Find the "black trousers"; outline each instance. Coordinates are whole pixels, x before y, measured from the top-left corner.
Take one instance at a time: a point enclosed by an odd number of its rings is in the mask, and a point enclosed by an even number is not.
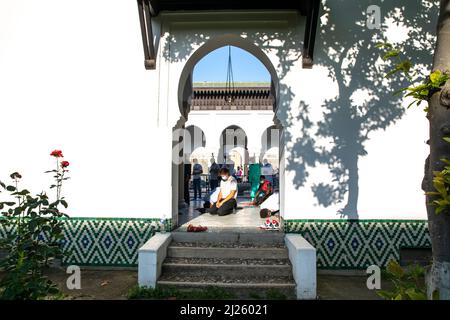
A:
[[[216,203],[210,208],[206,209],[206,212],[208,212],[212,214],[217,214],[220,216],[224,216],[229,214],[233,212],[233,210],[237,205],[237,203],[235,199],[234,198],[225,202],[218,208],[216,207]]]
[[[198,198],[201,198],[201,179],[193,179],[194,198],[195,199],[197,199],[197,195],[198,193]]]

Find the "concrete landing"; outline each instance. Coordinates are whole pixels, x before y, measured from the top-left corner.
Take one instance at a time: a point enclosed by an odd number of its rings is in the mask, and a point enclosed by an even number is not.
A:
[[[191,224],[195,226],[201,225],[202,226],[207,226],[209,232],[239,232],[254,233],[254,232],[261,233],[277,233],[280,231],[268,231],[260,229],[259,226],[264,223],[265,219],[261,219],[259,215],[259,207],[247,207],[249,206],[241,208],[234,213],[224,216],[212,215],[208,213],[202,214],[187,222],[181,225],[176,231],[186,231],[188,225]],[[242,206],[239,202],[238,207]]]

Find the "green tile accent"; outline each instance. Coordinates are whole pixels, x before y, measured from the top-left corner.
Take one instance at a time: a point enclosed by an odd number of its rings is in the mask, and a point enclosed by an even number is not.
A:
[[[334,220],[284,220],[286,233],[299,233],[317,249],[317,267],[324,269],[364,269],[374,264],[384,268],[391,259],[399,260],[399,249],[403,247],[416,248],[431,248],[431,241],[428,230],[428,222],[424,220]]]
[[[423,220],[315,220],[284,220],[285,233],[301,233],[317,250],[317,267],[324,269],[363,269],[370,265],[374,264],[384,267],[390,259],[399,259],[399,249],[402,247],[431,248],[427,221]],[[96,266],[137,266],[138,250],[152,235],[152,223],[160,222],[158,219],[120,218],[70,218],[65,220],[65,236],[62,242],[66,256],[63,260],[63,264],[70,264]],[[4,237],[8,231],[0,223],[0,237]],[[168,230],[172,230],[172,221],[168,220]]]
[[[152,228],[152,224],[159,222],[159,219],[116,218],[70,218],[64,219],[64,238],[62,241],[63,249],[65,253],[62,263],[66,265],[73,264],[79,265],[102,266],[120,266],[124,267],[137,266],[138,256],[138,248],[142,246],[154,234],[154,230],[159,231],[159,226]],[[8,231],[0,223],[0,237],[5,237]],[[173,221],[169,220],[167,230],[171,230]]]

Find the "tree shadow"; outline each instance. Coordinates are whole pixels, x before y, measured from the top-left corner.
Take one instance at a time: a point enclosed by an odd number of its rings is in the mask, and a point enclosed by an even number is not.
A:
[[[382,24],[380,29],[369,29],[366,25],[367,17],[366,12],[368,7],[374,3],[370,0],[364,0],[356,2],[345,0],[332,0],[321,6],[319,26],[316,41],[313,68],[324,67],[337,87],[337,93],[335,97],[323,100],[321,105],[310,106],[303,100],[296,106],[299,110],[292,115],[294,95],[292,88],[284,84],[283,79],[301,57],[303,35],[297,30],[281,29],[275,32],[251,32],[243,33],[236,25],[236,34],[244,36],[259,48],[274,50],[279,60],[279,91],[283,99],[278,102],[277,117],[284,127],[292,130],[283,130],[284,145],[290,144],[290,154],[287,158],[286,169],[295,172],[293,183],[297,189],[305,187],[308,181],[310,168],[326,165],[331,175],[331,181],[312,181],[309,185],[319,205],[326,208],[332,205],[342,205],[336,214],[343,218],[358,219],[358,202],[359,188],[358,159],[368,154],[364,144],[370,139],[370,134],[380,129],[384,130],[401,119],[406,110],[401,98],[392,94],[393,90],[407,85],[396,79],[385,79],[384,75],[389,66],[380,60],[381,51],[374,44],[384,39],[389,30],[383,22],[387,19],[410,28],[399,43],[405,55],[411,58],[411,62],[421,68],[429,70],[431,66],[436,21],[438,14],[438,1],[404,0],[376,1],[381,10],[381,20]],[[183,38],[170,35],[162,51],[163,58],[172,61],[182,61],[188,58],[196,47],[211,39],[205,34],[185,29]],[[318,120],[312,120],[311,107],[321,108],[322,117]],[[289,39],[281,46],[273,45],[273,41],[279,39]],[[291,132],[294,127],[299,138],[294,138]],[[315,91],[319,92],[330,88],[321,88]],[[322,141],[331,141],[327,145]]]
[[[322,8],[322,13],[327,21],[320,26],[315,49],[315,66],[323,66],[327,68],[329,75],[338,85],[338,96],[325,100],[321,107],[323,116],[319,121],[311,122],[308,115],[309,107],[302,102],[299,106],[301,111],[297,120],[303,123],[302,136],[294,142],[293,157],[287,168],[296,172],[294,182],[298,188],[304,185],[308,176],[307,168],[322,164],[327,166],[332,176],[332,181],[314,182],[311,187],[319,205],[326,207],[336,204],[343,203],[337,214],[344,218],[355,219],[359,217],[357,207],[359,190],[358,159],[368,154],[364,145],[369,139],[372,132],[389,127],[402,117],[406,110],[400,95],[393,96],[392,92],[408,85],[403,81],[383,78],[388,67],[383,63],[379,66],[381,51],[374,46],[378,41],[382,41],[387,31],[385,24],[380,30],[369,30],[365,24],[367,18],[364,14],[372,1],[351,2],[343,0],[327,1],[327,6]],[[395,23],[399,23],[410,28],[401,44],[402,51],[414,65],[429,70],[431,66],[434,43],[434,29],[438,13],[438,3],[425,3],[418,1],[389,1],[380,3],[382,19],[390,18]],[[333,143],[324,146],[317,142],[323,138]],[[354,93],[360,93],[363,101],[357,101]]]

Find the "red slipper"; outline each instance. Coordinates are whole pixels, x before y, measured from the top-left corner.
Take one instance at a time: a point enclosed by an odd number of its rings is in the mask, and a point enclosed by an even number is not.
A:
[[[191,223],[187,228],[187,232],[202,232],[207,230],[207,227],[199,226],[193,226]]]

